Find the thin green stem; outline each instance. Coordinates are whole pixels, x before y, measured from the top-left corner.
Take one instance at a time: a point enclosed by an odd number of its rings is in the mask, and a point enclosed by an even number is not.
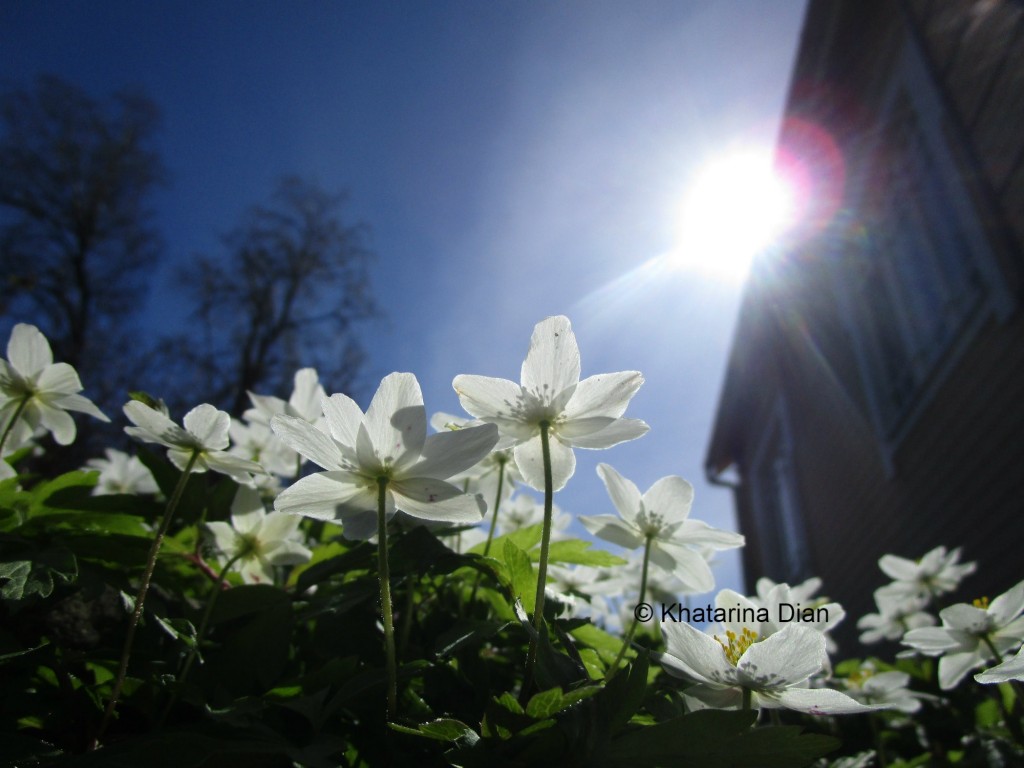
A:
[[[389,569],[387,550],[386,498],[389,479],[383,476],[378,478],[378,564],[382,620],[385,636],[385,644],[387,679],[387,717],[390,721],[394,716],[397,709],[397,671]]]
[[[7,440],[14,427],[27,405],[32,396],[31,394],[25,394],[12,414],[0,438],[0,461],[2,461]]]
[[[149,589],[161,545],[172,520],[190,475],[201,453],[197,447],[192,453],[173,492],[151,546],[140,586],[135,599],[135,604],[129,623],[117,673],[115,677],[110,698],[90,749],[94,749],[103,735],[114,713],[126,676],[136,630],[142,615],[145,599]]]
[[[538,649],[539,635],[543,627],[543,614],[545,598],[546,577],[549,551],[553,504],[553,485],[549,438],[550,423],[543,421],[540,425],[545,488],[544,493],[544,514],[540,555],[533,621],[534,633],[531,639],[528,652],[526,671],[524,679],[523,693],[524,697],[532,687]]]
[[[606,680],[610,680],[616,672],[631,642],[639,623],[637,612],[634,610],[634,617],[627,634],[619,651],[612,663],[606,675]],[[653,535],[649,534],[646,537],[642,566],[641,581],[638,605],[645,602],[646,591],[650,553],[653,541]]]
[[[745,686],[742,689],[742,711],[750,711],[752,707],[752,690]]]
[[[483,552],[483,556],[488,556],[495,531],[502,496],[505,471],[505,466],[507,462],[507,458],[501,454],[497,454],[497,460],[499,464],[499,471],[496,496],[493,507],[493,512],[485,545]]]
[[[1015,693],[1013,709],[1008,708],[1001,691],[998,687],[994,688],[994,694],[1002,712],[1008,729],[1018,744],[1024,746],[1024,730],[1021,725],[1021,721],[1016,715],[1020,705],[1020,692],[1016,686],[1012,686]],[[1003,663],[1003,658],[988,633],[980,635],[980,638],[989,650],[998,665]]]
[[[508,460],[503,454],[497,454],[497,460],[499,464],[499,471],[497,489],[489,530],[484,549],[482,554],[485,558],[489,553],[495,530],[502,496],[505,471],[505,467]],[[482,573],[478,571],[474,583],[470,598],[470,603],[474,602],[481,581]]]
[[[159,720],[158,727],[164,723],[169,714],[180,695],[205,635],[211,616],[219,595],[223,590],[224,581],[228,572],[235,563],[242,557],[244,553],[240,553],[230,558],[216,577],[213,593],[208,600],[198,628],[194,644],[185,660],[182,670],[177,680],[174,692]]]

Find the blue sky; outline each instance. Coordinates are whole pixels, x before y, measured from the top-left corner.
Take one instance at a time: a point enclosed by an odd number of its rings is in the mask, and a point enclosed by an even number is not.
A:
[[[176,265],[202,251],[210,252],[247,206],[267,198],[277,177],[294,172],[350,194],[350,217],[367,223],[374,252],[373,287],[388,319],[365,327],[370,359],[364,377],[363,406],[383,374],[412,370],[421,382],[428,410],[461,413],[450,380],[461,372],[517,379],[534,323],[553,313],[570,316],[581,348],[583,374],[639,369],[647,379],[626,415],[647,420],[652,431],[641,440],[599,452],[577,451],[577,474],[555,502],[576,515],[613,511],[594,467],[607,461],[644,489],[664,474],[682,474],[697,487],[693,516],[730,529],[734,525],[729,492],[706,485],[702,465],[741,292],[740,281],[711,277],[700,269],[652,270],[648,260],[675,247],[681,202],[696,173],[709,159],[740,146],[770,147],[776,134],[803,13],[804,0],[689,2],[89,2],[57,2],[0,5],[0,45],[5,80],[26,84],[39,72],[54,72],[100,97],[126,85],[141,85],[164,111],[159,145],[172,181],[155,199],[168,249],[146,308],[151,324],[183,310],[169,280]],[[739,587],[738,557],[729,553],[715,570],[720,586]]]

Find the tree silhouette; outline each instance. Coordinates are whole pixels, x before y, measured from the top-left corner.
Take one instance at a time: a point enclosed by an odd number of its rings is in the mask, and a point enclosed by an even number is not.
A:
[[[247,391],[288,395],[297,368],[315,366],[331,391],[351,391],[364,358],[364,350],[356,335],[355,324],[379,314],[369,290],[368,267],[371,254],[365,246],[365,228],[345,224],[341,218],[345,195],[331,193],[312,182],[289,176],[280,180],[268,204],[250,207],[237,227],[223,238],[225,252],[218,256],[202,255],[180,274],[182,289],[195,300],[194,325],[166,348],[188,366],[180,374],[196,376],[191,391],[239,416],[249,404]]]

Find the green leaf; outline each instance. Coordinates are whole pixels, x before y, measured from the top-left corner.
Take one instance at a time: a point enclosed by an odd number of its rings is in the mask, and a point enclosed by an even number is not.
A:
[[[447,742],[465,741],[469,744],[475,743],[479,738],[478,734],[466,724],[458,720],[446,718],[440,718],[429,722],[420,724],[416,729],[394,723],[388,723],[389,727],[396,731],[412,735],[421,736],[435,740]]]
[[[510,540],[506,540],[503,549],[503,557],[510,576],[510,587],[514,598],[518,597],[526,613],[531,615],[535,607],[537,584],[537,575],[534,571],[529,555]]]
[[[582,700],[596,694],[603,689],[599,686],[585,686],[564,693],[558,686],[534,695],[527,704],[526,714],[536,719],[547,719]]]
[[[506,541],[511,542],[524,551],[528,551],[537,546],[541,541],[543,524],[535,524],[498,537],[492,540],[490,552],[502,551]],[[487,542],[481,542],[468,551],[472,554],[482,554]]]
[[[39,551],[31,554],[31,559],[23,559],[0,562],[0,598],[12,600],[22,600],[35,595],[44,598],[51,595],[57,582],[72,583],[77,578],[78,572],[77,562],[73,554],[65,548],[61,547]]]
[[[591,549],[591,542],[575,539],[568,539],[551,542],[549,549],[549,562],[599,566],[613,566],[627,564],[627,560],[600,549]],[[540,554],[539,550],[533,550],[529,554],[534,561],[539,561]]]

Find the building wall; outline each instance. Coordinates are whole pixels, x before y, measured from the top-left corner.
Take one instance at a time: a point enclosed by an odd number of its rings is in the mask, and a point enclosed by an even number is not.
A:
[[[828,228],[807,237],[754,277],[765,284],[747,298],[764,305],[743,322],[734,355],[745,361],[729,374],[744,381],[727,388],[720,412],[718,428],[733,437],[715,436],[712,449],[730,451],[744,481],[737,492],[738,519],[749,541],[745,562],[750,590],[759,575],[783,578],[770,567],[778,561],[757,538],[759,505],[752,479],[757,448],[784,400],[791,457],[790,467],[805,531],[811,572],[825,579],[824,591],[845,605],[851,618],[839,634],[846,648],[856,636],[855,617],[874,610],[870,593],[888,579],[877,569],[877,558],[888,552],[913,558],[940,544],[964,547],[964,558],[979,560],[979,571],[966,582],[963,598],[1001,592],[1024,577],[1018,558],[1024,546],[1024,317],[1019,309],[1024,272],[1024,10],[1020,3],[957,0],[810,3],[788,114],[826,126],[846,158],[845,200],[864,199],[865,148],[878,142],[880,104],[905,45],[920,45],[944,109],[941,129],[989,248],[998,291],[949,347],[947,363],[938,365],[919,390],[921,400],[895,436],[881,429],[842,303],[851,296],[842,283],[845,259],[857,258],[861,242],[851,232],[872,232],[871,212],[847,207],[834,216]]]

